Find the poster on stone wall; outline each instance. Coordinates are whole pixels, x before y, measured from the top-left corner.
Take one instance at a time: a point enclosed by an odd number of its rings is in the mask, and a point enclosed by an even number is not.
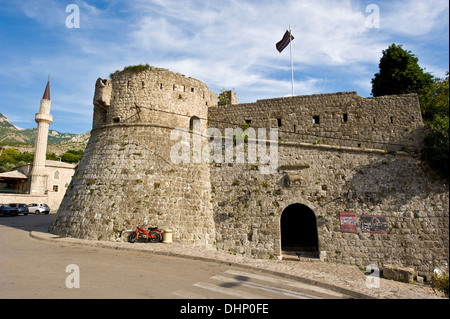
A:
[[[360,220],[361,226],[361,230],[364,234],[364,232],[371,233],[388,233],[388,224],[385,216],[377,215],[361,215]]]
[[[351,211],[344,211],[340,212],[340,222],[341,232],[356,232],[357,230],[355,212]]]

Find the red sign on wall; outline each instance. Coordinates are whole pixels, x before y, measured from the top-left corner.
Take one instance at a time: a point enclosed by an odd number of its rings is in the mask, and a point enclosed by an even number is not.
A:
[[[344,212],[340,212],[340,224],[341,232],[356,232],[357,230],[355,212],[354,212],[342,211]]]

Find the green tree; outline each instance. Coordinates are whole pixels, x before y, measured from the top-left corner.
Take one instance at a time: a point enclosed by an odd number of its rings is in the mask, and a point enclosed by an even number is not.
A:
[[[24,164],[33,162],[34,156],[34,155],[35,154],[26,152],[22,153],[13,148],[8,148],[4,150],[3,150],[0,155],[0,172],[4,172],[11,171],[13,168]]]
[[[447,71],[445,79],[435,78],[432,84],[421,91],[419,96],[420,102],[423,118],[425,122],[429,122],[433,120],[435,116],[439,115],[442,118],[449,115],[449,73]]]
[[[389,48],[383,51],[383,55],[379,64],[379,72],[375,74],[372,80],[372,94],[374,97],[378,96],[399,94],[416,93],[420,93],[424,87],[431,85],[433,79],[432,75],[424,71],[418,64],[418,58],[409,51],[404,50],[401,45],[392,44]]]
[[[64,162],[69,163],[77,163],[81,160],[83,153],[83,151],[81,150],[69,150],[61,156],[61,160]]]
[[[22,153],[22,157],[21,158],[22,162],[26,164],[27,163],[33,163],[34,159],[34,153],[27,152],[23,152],[25,153]]]
[[[430,133],[425,137],[424,144],[425,146],[422,152],[422,158],[428,162],[432,168],[436,170],[441,176],[447,179],[449,178],[449,167],[448,163],[449,159],[449,74],[447,71],[447,77],[444,79],[437,78],[430,87],[424,90],[420,96],[421,107],[424,120],[430,129]]]
[[[57,155],[53,152],[51,153],[46,153],[46,160],[51,160],[58,161],[59,159]]]
[[[218,104],[219,106],[226,105],[230,104],[231,102],[230,100],[228,91],[224,88],[223,88],[218,96]]]
[[[441,176],[447,179],[449,178],[449,117],[447,116],[442,117],[438,115],[429,124],[431,131],[425,138],[424,142],[425,146],[422,152],[422,156],[424,160],[428,161],[431,167],[437,171]]]
[[[0,172],[10,171],[15,165],[20,154],[21,153],[17,151],[14,149],[10,149],[10,148],[2,151],[0,155]]]

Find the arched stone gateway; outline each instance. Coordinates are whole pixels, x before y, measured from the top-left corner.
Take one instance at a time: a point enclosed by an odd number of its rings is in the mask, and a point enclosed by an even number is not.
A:
[[[280,221],[282,255],[288,255],[317,258],[319,257],[318,237],[316,217],[313,211],[305,205],[301,204],[292,204],[284,209]]]

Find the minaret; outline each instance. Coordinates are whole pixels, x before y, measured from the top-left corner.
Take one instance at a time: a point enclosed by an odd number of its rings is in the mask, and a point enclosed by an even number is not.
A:
[[[40,102],[40,111],[35,116],[35,120],[38,124],[37,134],[35,142],[35,152],[32,172],[31,174],[30,195],[44,195],[47,191],[47,176],[45,168],[47,146],[49,126],[53,122],[53,117],[50,113],[50,108],[51,104],[50,95],[49,78],[43,96]]]

